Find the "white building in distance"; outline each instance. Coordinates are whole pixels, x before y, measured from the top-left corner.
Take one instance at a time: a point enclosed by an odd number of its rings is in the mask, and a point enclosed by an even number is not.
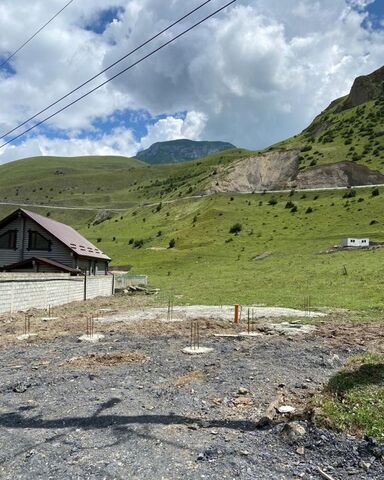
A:
[[[352,238],[348,237],[350,238],[344,238],[341,243],[342,248],[343,247],[360,247],[358,248],[364,247],[368,247],[369,245],[369,239],[367,238]]]

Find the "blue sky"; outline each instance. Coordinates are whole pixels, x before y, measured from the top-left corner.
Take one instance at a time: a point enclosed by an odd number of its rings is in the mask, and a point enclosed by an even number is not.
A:
[[[358,0],[239,0],[236,4],[187,36],[50,121],[0,151],[0,163],[31,155],[117,154],[130,156],[154,142],[180,138],[224,140],[246,148],[261,148],[298,132],[335,98],[347,93],[355,77],[372,71],[384,64],[384,6],[382,1]],[[177,1],[165,3],[154,0],[83,0],[72,4],[0,71],[0,132],[7,131],[101,70],[202,1]],[[35,0],[32,6],[29,0],[4,0],[0,5],[0,57],[4,58],[63,6],[61,0],[53,0],[48,4],[42,0]],[[226,0],[212,0],[210,4],[184,23],[174,34],[224,4]],[[121,64],[122,69],[160,43],[155,43]],[[107,73],[89,88],[108,78],[113,73]]]

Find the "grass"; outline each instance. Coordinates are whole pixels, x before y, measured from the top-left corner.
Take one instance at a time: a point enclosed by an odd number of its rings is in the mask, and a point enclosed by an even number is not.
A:
[[[113,265],[129,267],[132,273],[148,274],[151,282],[168,294],[178,295],[181,303],[225,304],[230,303],[256,303],[300,307],[309,295],[313,307],[334,307],[371,311],[375,318],[384,311],[382,264],[384,257],[384,249],[347,251],[330,254],[321,253],[347,236],[363,236],[379,242],[384,240],[381,222],[371,224],[373,218],[380,222],[384,196],[371,197],[371,188],[360,190],[355,198],[345,199],[343,190],[302,194],[281,194],[217,195],[205,198],[181,200],[172,204],[163,204],[159,212],[156,207],[132,208],[99,225],[86,227],[80,223],[76,225],[87,237],[111,256]],[[239,222],[243,227],[239,234],[229,234],[230,227]],[[295,214],[284,207],[289,198],[298,207]],[[253,258],[265,252],[272,254],[259,261]],[[175,248],[168,249],[170,239],[175,239]],[[135,241],[140,241],[141,248],[134,248]],[[277,205],[269,205],[272,198],[277,200]],[[313,211],[307,214],[309,206]]]
[[[271,147],[275,149],[302,149],[300,156],[300,167],[304,169],[311,166],[348,160],[357,162],[375,170],[384,172],[384,133],[383,129],[384,111],[384,99],[380,98],[341,112],[336,111],[339,104],[345,98],[342,98],[315,118],[311,125],[301,133]]]
[[[355,434],[372,436],[384,442],[384,354],[367,354],[351,358],[345,368],[330,379],[320,403],[322,412],[320,420],[341,431],[348,431]]]
[[[206,183],[211,181],[216,172],[236,159],[247,157],[251,152],[245,150],[237,149],[215,153],[203,159],[171,165],[149,165],[137,160],[124,157],[73,157],[64,159],[60,157],[37,157],[13,162],[0,166],[0,202],[82,207],[123,209],[148,203],[187,196],[201,190]],[[1,207],[1,213],[9,211],[13,208]]]

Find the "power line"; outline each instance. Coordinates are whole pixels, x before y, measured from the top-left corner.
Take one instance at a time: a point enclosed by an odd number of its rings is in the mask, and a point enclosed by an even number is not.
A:
[[[47,26],[64,10],[75,0],[71,0],[63,7],[49,20],[41,27],[30,37],[19,47],[5,60],[0,64],[0,69],[6,64],[21,50],[34,38]]]
[[[191,31],[229,6],[235,3],[238,0],[232,0],[226,4],[190,27],[152,51],[148,54],[111,77],[79,97],[75,100],[66,105],[21,133],[0,145],[0,149],[11,143],[32,130],[41,125],[78,102],[126,72],[133,68],[158,52],[178,39]]]
[[[40,115],[59,103],[63,100],[82,88],[118,64],[125,59],[132,55],[145,46],[169,30],[176,25],[181,22],[206,5],[213,0],[206,0],[201,4],[197,7],[192,10],[149,39],[104,69],[63,96],[49,105],[15,127],[0,136],[0,140],[6,137]]]

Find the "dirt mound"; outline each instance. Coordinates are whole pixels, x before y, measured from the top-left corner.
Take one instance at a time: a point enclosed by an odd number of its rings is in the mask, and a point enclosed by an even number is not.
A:
[[[323,165],[309,168],[299,173],[292,185],[299,189],[306,188],[348,187],[349,186],[384,184],[384,175],[365,166],[346,161],[332,164]]]
[[[85,356],[73,357],[66,362],[65,365],[68,365],[81,368],[100,367],[112,367],[116,366],[120,364],[131,363],[143,363],[149,360],[147,356],[139,352],[113,352],[111,353],[91,353]]]
[[[255,191],[272,190],[281,190],[294,188],[303,189],[331,188],[355,186],[384,184],[384,175],[363,165],[348,161],[316,166],[299,171],[298,151],[273,152],[239,161],[233,164],[226,170],[222,171],[219,177],[209,188],[207,193],[217,193],[230,192],[251,193]]]
[[[234,192],[250,193],[254,191],[279,189],[286,188],[289,182],[296,178],[298,171],[299,162],[298,157],[298,151],[276,151],[238,161],[230,166],[228,170],[224,171],[214,184],[210,186],[209,193]]]

